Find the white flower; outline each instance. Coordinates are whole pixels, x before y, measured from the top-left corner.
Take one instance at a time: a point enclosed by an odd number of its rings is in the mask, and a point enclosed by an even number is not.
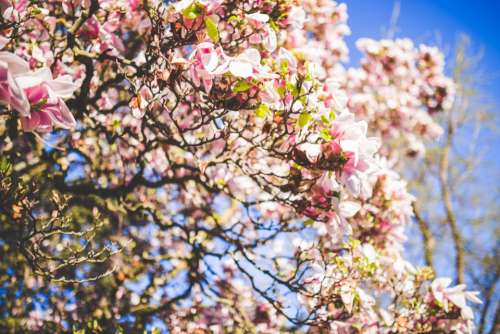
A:
[[[449,311],[449,302],[461,309],[461,314],[464,319],[473,319],[473,312],[471,308],[466,304],[466,300],[469,300],[475,303],[482,304],[481,300],[477,298],[478,292],[471,292],[465,291],[466,286],[463,284],[458,285],[454,287],[448,288],[452,281],[449,277],[435,279],[431,285],[432,293],[436,301],[442,305],[443,309],[447,312]]]

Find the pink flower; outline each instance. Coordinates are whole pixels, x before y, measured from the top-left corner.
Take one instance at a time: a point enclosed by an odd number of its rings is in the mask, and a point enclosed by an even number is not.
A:
[[[76,125],[76,121],[63,100],[63,98],[67,98],[71,96],[77,87],[69,76],[61,76],[56,79],[52,79],[52,72],[47,68],[43,68],[33,72],[25,73],[16,77],[16,81],[26,94],[28,100],[31,105],[31,109],[28,115],[22,115],[21,119],[24,131],[37,131],[44,132],[51,131],[53,124],[63,128],[72,128]]]
[[[76,88],[69,76],[62,76],[56,79],[52,79],[52,73],[47,67],[34,72],[30,72],[28,63],[19,57],[9,52],[0,52],[0,103],[9,106],[20,113],[23,129],[27,131],[32,131],[34,130],[44,132],[51,130],[53,124],[66,128],[74,127],[76,123],[72,115],[62,99],[70,97]]]
[[[214,72],[219,62],[219,57],[215,49],[213,44],[209,42],[205,42],[198,45],[195,50],[189,58],[192,64],[190,70],[191,77],[195,85],[199,86],[202,81],[205,88],[206,93],[209,93],[212,87],[214,75]]]

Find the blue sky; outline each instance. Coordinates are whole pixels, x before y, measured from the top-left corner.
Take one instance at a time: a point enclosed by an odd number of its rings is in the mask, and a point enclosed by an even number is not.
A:
[[[400,5],[400,12],[397,36],[402,37],[409,37],[418,42],[436,43],[446,47],[452,47],[459,32],[464,32],[471,36],[473,43],[477,48],[483,47],[485,52],[484,65],[497,74],[497,84],[500,64],[500,1],[466,1],[460,0],[456,1],[432,0],[401,0]],[[354,32],[347,41],[352,43],[360,37],[383,37],[384,28],[388,27],[394,2],[393,0],[379,0],[375,1],[357,0],[346,1],[349,11],[349,24]]]

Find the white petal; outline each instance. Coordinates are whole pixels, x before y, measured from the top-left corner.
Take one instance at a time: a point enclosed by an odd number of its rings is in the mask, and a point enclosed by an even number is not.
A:
[[[474,317],[472,310],[470,307],[466,307],[461,309],[461,314],[464,319],[472,320]]]
[[[230,62],[229,66],[229,70],[234,76],[246,78],[251,76],[253,72],[253,68],[251,64],[247,62],[243,61],[234,60]]]
[[[350,288],[346,289],[341,289],[340,294],[342,301],[344,304],[348,312],[351,313],[353,305],[354,298],[354,294],[350,290]]]
[[[343,217],[348,218],[352,217],[359,211],[361,207],[359,203],[352,201],[342,201],[344,202],[340,202],[338,206],[339,210],[339,214]]]
[[[451,293],[453,294],[448,294],[448,296],[447,296],[450,301],[457,306],[462,309],[467,307],[464,294],[462,293]]]
[[[31,87],[36,86],[44,82],[52,81],[52,73],[49,68],[41,68],[39,70],[24,74],[15,77],[16,81],[22,89]]]
[[[267,14],[257,13],[253,13],[251,14],[247,14],[246,17],[252,20],[253,20],[264,23],[269,21],[269,17]]]
[[[465,295],[467,299],[477,304],[482,304],[483,302],[476,296],[480,293],[476,291],[469,291],[471,292],[466,292]]]
[[[0,36],[0,49],[4,47],[9,41],[9,39],[2,36]]]
[[[305,153],[309,161],[315,163],[319,155],[321,152],[321,146],[318,144],[305,143],[301,145],[301,151],[302,149]]]
[[[435,289],[440,288],[438,287],[444,288],[448,287],[451,284],[452,280],[451,278],[445,277],[441,277],[435,279],[432,284],[432,288]]]
[[[72,96],[75,90],[78,89],[78,86],[74,84],[71,78],[72,77],[68,75],[64,75],[52,80],[47,82],[48,85],[58,97],[64,98],[68,98]]]
[[[269,52],[273,52],[276,49],[277,45],[277,39],[276,34],[274,30],[270,28],[267,29],[268,34],[267,39],[266,37],[264,45]]]
[[[260,65],[261,58],[260,53],[259,51],[254,48],[248,48],[250,49],[246,49],[242,54],[240,54],[237,58],[241,60],[245,60],[255,65]]]
[[[173,5],[176,11],[179,12],[187,8],[193,1],[191,0],[183,0],[175,3]]]
[[[29,65],[25,60],[18,56],[12,53],[8,52],[0,52],[0,61],[7,63],[9,72],[13,75],[15,76],[21,74],[27,73],[30,70]]]
[[[354,140],[341,140],[340,142],[340,146],[344,152],[352,152],[354,156],[353,157],[355,167],[358,163],[359,157],[359,142]]]

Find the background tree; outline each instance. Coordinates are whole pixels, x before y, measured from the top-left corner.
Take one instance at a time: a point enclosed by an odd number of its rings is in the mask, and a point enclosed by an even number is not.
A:
[[[487,143],[492,141],[497,135],[495,108],[484,101],[485,97],[480,90],[484,77],[481,73],[481,54],[472,54],[468,37],[461,35],[454,53],[453,76],[457,89],[454,107],[439,117],[439,122],[446,131],[440,141],[427,144],[428,148],[424,158],[425,168],[407,168],[413,165],[408,163],[404,169],[419,200],[415,203],[415,217],[423,237],[425,263],[435,269],[445,263],[449,263],[450,243],[455,255],[454,275],[457,282],[472,284],[480,289],[484,304],[478,306],[479,322],[478,333],[493,333],[498,330],[498,295],[497,289],[499,268],[496,260],[498,253],[498,213],[496,209],[498,198],[498,187],[484,179],[485,174],[490,181],[498,179]]]

